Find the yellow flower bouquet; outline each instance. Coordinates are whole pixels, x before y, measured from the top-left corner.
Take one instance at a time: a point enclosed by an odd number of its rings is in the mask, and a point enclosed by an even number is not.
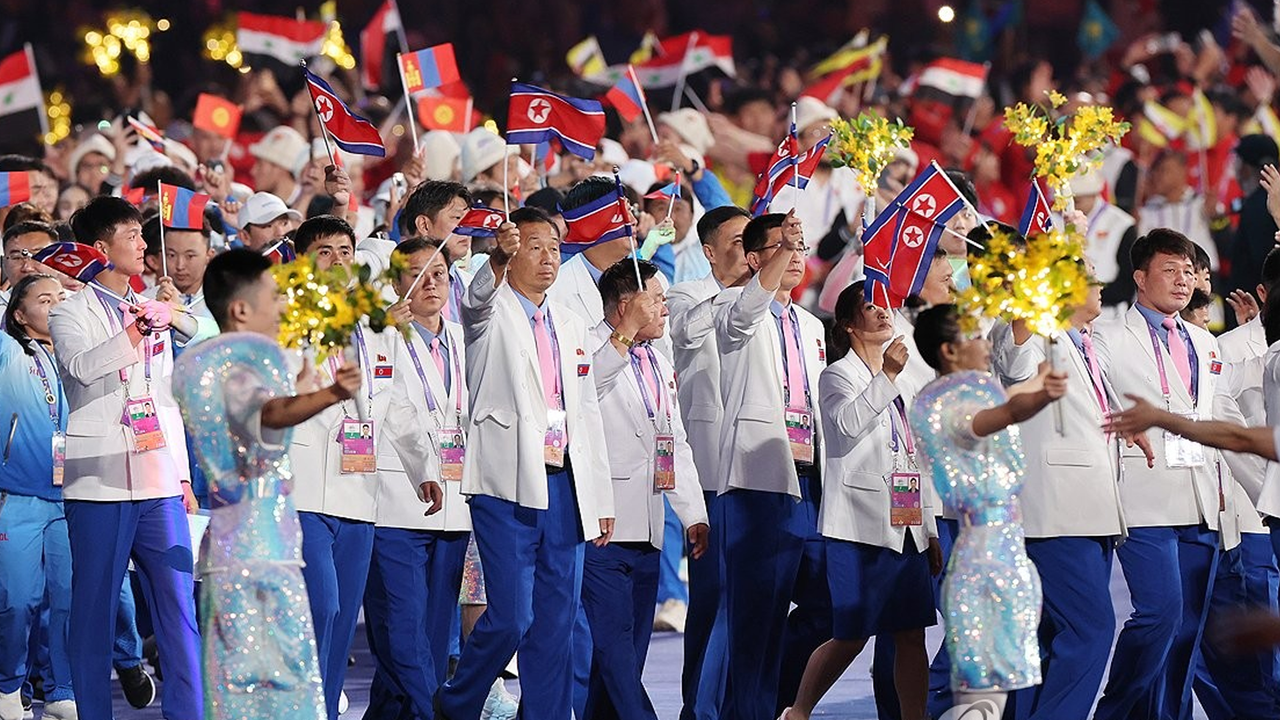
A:
[[[832,138],[827,151],[829,159],[834,167],[847,167],[852,171],[867,196],[868,210],[865,224],[869,225],[875,215],[875,194],[881,173],[894,158],[898,148],[908,148],[915,132],[897,117],[893,121],[865,112],[852,119],[837,118],[831,122]]]

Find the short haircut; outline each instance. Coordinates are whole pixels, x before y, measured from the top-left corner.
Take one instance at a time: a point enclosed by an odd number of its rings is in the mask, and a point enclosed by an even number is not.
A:
[[[5,230],[15,224],[27,221],[36,221],[51,224],[55,221],[50,214],[28,202],[24,202],[11,206],[9,213],[4,217],[3,228]]]
[[[209,263],[204,276],[203,289],[206,305],[219,327],[226,330],[228,322],[227,314],[231,303],[235,300],[248,288],[257,283],[264,273],[269,271],[272,266],[271,260],[261,254],[245,248],[236,248],[217,255]]]
[[[969,207],[977,207],[979,203],[976,187],[973,182],[969,174],[961,170],[955,169],[948,169],[944,171],[947,177],[967,202]]]
[[[525,207],[537,207],[542,209],[550,215],[555,215],[559,214],[559,208],[564,199],[564,194],[555,188],[551,187],[547,187],[538,190],[531,194],[525,199]]]
[[[657,274],[659,268],[651,262],[626,258],[607,268],[601,275],[598,285],[606,315],[612,313],[623,298],[639,292],[642,288],[637,284],[636,269],[638,265],[640,278],[646,283]]]
[[[144,222],[142,228],[142,234],[147,247],[146,255],[159,255],[161,251],[160,215],[154,215]],[[205,246],[209,247],[211,236],[211,229],[206,217],[198,231],[205,242]],[[178,232],[189,232],[192,230],[178,230]]]
[[[724,102],[724,112],[729,115],[736,115],[746,106],[756,102],[762,102],[767,104],[776,111],[776,105],[774,99],[768,91],[754,86],[747,86],[734,88],[727,93]]]
[[[612,179],[599,176],[591,176],[582,180],[571,187],[560,204],[561,210],[571,210],[584,206],[609,194],[617,192],[617,183]]]
[[[160,182],[190,190],[196,190],[196,183],[186,172],[172,165],[158,167],[152,168],[136,175],[130,181],[130,188],[143,188],[148,192],[155,191]]]
[[[97,242],[109,240],[120,225],[132,222],[142,224],[143,218],[138,209],[124,199],[110,196],[98,196],[93,198],[83,207],[75,212],[69,220],[75,240],[83,244],[92,245]]]
[[[548,213],[542,208],[526,206],[510,212],[509,221],[518,226],[520,225],[538,223],[544,223],[551,227],[559,240],[559,228]]]
[[[1015,228],[1005,223],[993,220],[985,222],[981,222],[968,232],[966,245],[968,254],[976,257],[984,254],[993,236],[993,232],[1006,235],[1016,247],[1026,247],[1027,239]]]
[[[300,255],[307,253],[311,245],[319,239],[335,235],[345,236],[349,241],[354,252],[356,242],[354,230],[345,220],[331,215],[321,215],[306,220],[297,229],[293,239],[296,252]]]
[[[454,261],[450,256],[448,244],[434,238],[416,237],[400,242],[393,251],[405,257],[424,251],[434,251],[440,247],[440,256],[445,260],[446,268]]]
[[[1174,230],[1163,228],[1157,228],[1138,238],[1131,247],[1130,254],[1131,262],[1134,269],[1146,271],[1152,258],[1158,254],[1166,254],[1181,257],[1194,263],[1196,256],[1196,245],[1184,235]]]
[[[679,199],[687,203],[692,207],[693,205],[693,195],[687,183],[682,183],[679,187]],[[646,192],[646,195],[656,192],[666,187],[670,184],[659,181],[652,184]],[[646,198],[644,200],[646,206],[651,202],[657,201]]]
[[[1185,154],[1177,150],[1170,148],[1166,148],[1159,151],[1151,162],[1150,168],[1154,169],[1162,164],[1171,160],[1176,161],[1180,164],[1186,166],[1189,161]]]
[[[1269,293],[1280,281],[1280,247],[1275,247],[1270,250],[1264,259],[1261,270],[1261,277],[1260,281],[1267,289]]]
[[[768,244],[768,234],[770,230],[781,227],[787,215],[779,213],[770,213],[756,217],[749,221],[744,229],[743,238],[743,251],[747,253],[759,251]]]
[[[434,223],[440,211],[444,209],[456,198],[461,198],[469,208],[473,200],[472,196],[465,186],[458,182],[437,180],[427,180],[416,187],[405,201],[400,220],[402,233],[411,236],[417,234],[417,218],[425,217]]]
[[[50,167],[40,160],[30,156],[15,154],[0,155],[0,172],[32,171],[42,173],[51,177],[56,177]]]
[[[959,316],[956,306],[952,304],[942,304],[925,309],[916,316],[913,337],[921,356],[929,366],[938,371],[942,372],[941,348],[944,344],[960,342],[963,338],[959,321]]]
[[[1194,253],[1193,264],[1196,271],[1201,272],[1211,270],[1211,261],[1207,252],[1198,244],[1193,243],[1194,247]]]
[[[1209,306],[1212,302],[1211,296],[1199,288],[1193,290],[1192,295],[1188,303],[1184,308],[1182,312],[1193,312]]]
[[[751,219],[750,213],[743,209],[733,205],[726,205],[706,211],[696,224],[696,228],[700,242],[704,244],[711,242],[723,224],[734,218],[743,217]]]
[[[10,226],[4,231],[3,238],[3,245],[6,246],[14,239],[22,235],[33,233],[42,233],[48,236],[51,243],[59,241],[58,233],[53,225],[48,223],[30,220],[15,223]]]

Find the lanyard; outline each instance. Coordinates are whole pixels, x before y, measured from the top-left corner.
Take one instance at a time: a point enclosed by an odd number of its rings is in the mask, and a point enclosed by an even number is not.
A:
[[[1078,344],[1073,342],[1084,361],[1086,372],[1089,376],[1091,385],[1094,389],[1095,398],[1099,403],[1100,407],[1105,415],[1109,415],[1109,407],[1105,399],[1105,388],[1099,386],[1093,375],[1093,366],[1082,342]],[[1157,347],[1157,356],[1159,359],[1159,353]],[[1163,367],[1162,360],[1160,362],[1161,368]],[[1099,375],[1101,375],[1101,368],[1099,368]]]
[[[362,366],[368,389],[368,407],[371,414],[373,410],[374,382],[375,372],[369,360],[367,345],[363,336],[362,326],[357,324],[355,330],[355,336]]]
[[[665,408],[668,429],[671,425],[670,399],[666,403],[662,402],[661,394],[651,400],[649,396],[648,384],[643,375],[640,358],[635,353],[628,353],[630,357],[630,362],[649,419],[657,426],[655,419],[655,408]],[[656,357],[651,347],[646,344],[643,348],[654,374],[655,381],[661,393],[662,379],[659,375]]]
[[[30,356],[45,391],[44,399],[49,408],[50,418],[56,432],[61,432],[62,428],[60,406],[60,399],[63,393],[63,388],[61,378],[57,372],[55,363],[41,343],[35,341],[39,354]],[[48,374],[53,375],[57,383],[58,391],[56,395],[53,391],[53,387],[49,380]],[[51,370],[46,372],[40,355],[49,360]]]
[[[1153,346],[1161,387],[1162,395],[1166,403],[1166,408],[1171,407],[1170,396],[1170,387],[1163,359],[1163,347],[1160,342],[1156,331],[1151,324],[1147,323]],[[1193,386],[1192,399],[1194,408],[1198,403],[1198,388]],[[1179,332],[1176,323],[1174,328],[1170,329],[1169,332]]]
[[[95,282],[89,284],[94,288],[95,292],[107,315],[109,325],[115,333],[123,333],[124,329],[118,308],[111,304],[111,299],[102,291],[106,290]],[[146,394],[150,394],[152,352],[152,336],[149,332],[143,337],[144,355],[144,375],[146,383]],[[127,368],[122,368],[119,372],[119,377],[122,384],[126,386],[129,384],[130,374]]]
[[[565,409],[564,404],[561,357],[557,333],[548,308],[543,315],[543,321],[546,326],[550,340],[555,368],[554,381],[554,394],[559,400],[560,410]],[[532,329],[536,322],[531,319],[530,324]]]
[[[800,368],[804,385],[805,411],[812,409],[811,394],[803,346],[799,337],[800,332],[799,325],[792,306],[788,305],[783,311],[790,314],[790,324],[794,332],[797,354],[800,360]],[[790,339],[786,330],[786,324],[779,315],[778,321],[782,345],[781,350],[782,354],[784,405],[790,409],[790,389],[788,381],[790,376],[787,355],[787,344]]]
[[[437,404],[426,377],[425,371],[412,341],[407,341],[408,350],[418,375],[423,385],[429,409],[434,415],[437,409]],[[449,353],[453,372],[453,388],[456,399],[456,415],[460,426],[462,395],[458,387],[461,371],[457,352],[450,349]],[[442,334],[445,332],[442,325]],[[444,382],[443,376],[440,381]]]
[[[891,436],[891,449],[895,454],[899,452],[901,447],[899,431],[897,425],[900,424],[902,428],[902,438],[905,442],[905,448],[908,456],[913,458],[915,450],[915,441],[906,416],[905,400],[899,395],[894,398],[892,403],[893,413],[890,418]],[[868,371],[874,377],[875,373],[861,356],[856,356],[861,360]],[[895,423],[895,415],[898,422]]]

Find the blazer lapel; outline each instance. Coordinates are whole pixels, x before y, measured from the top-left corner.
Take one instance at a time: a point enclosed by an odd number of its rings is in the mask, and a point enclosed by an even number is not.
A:
[[[1194,402],[1181,378],[1165,345],[1157,339],[1153,343],[1152,336],[1152,329],[1140,311],[1134,306],[1130,311],[1127,325],[1157,370],[1163,365],[1170,395],[1180,397],[1188,406],[1194,406]],[[1160,352],[1157,360],[1156,352]]]

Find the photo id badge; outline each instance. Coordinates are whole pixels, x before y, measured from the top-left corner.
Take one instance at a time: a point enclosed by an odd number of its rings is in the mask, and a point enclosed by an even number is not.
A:
[[[803,464],[812,464],[814,460],[813,437],[813,417],[811,413],[793,410],[786,410],[785,415],[785,422],[789,441],[794,461]]]
[[[128,399],[126,406],[127,424],[133,435],[135,443],[135,451],[139,453],[146,452],[166,447],[166,442],[160,426],[153,399],[149,396],[143,396],[138,398]]]
[[[341,474],[364,474],[376,472],[374,423],[370,421],[362,422],[356,419],[346,418],[342,423],[339,441],[341,445]]]
[[[462,477],[465,454],[465,439],[461,429],[456,427],[449,427],[441,430],[440,442],[441,456],[441,470],[442,478],[447,481],[461,481]]]
[[[548,427],[544,442],[544,461],[545,465],[556,468],[563,468],[565,461],[565,451],[567,431],[567,417],[564,410],[548,410]]]
[[[658,434],[655,439],[656,443],[654,484],[654,492],[658,493],[675,489],[674,450],[674,436],[669,434]]]
[[[53,487],[61,487],[64,482],[65,455],[66,439],[62,432],[55,432],[52,438],[53,482]]]
[[[1187,468],[1203,466],[1206,462],[1205,457],[1204,447],[1181,436],[1165,432],[1164,437],[1165,460],[1167,468]],[[1188,414],[1183,416],[1193,420],[1197,419],[1196,414]]]
[[[895,472],[890,475],[891,505],[891,526],[918,526],[922,524],[921,487],[921,477],[919,473],[909,472]]]

